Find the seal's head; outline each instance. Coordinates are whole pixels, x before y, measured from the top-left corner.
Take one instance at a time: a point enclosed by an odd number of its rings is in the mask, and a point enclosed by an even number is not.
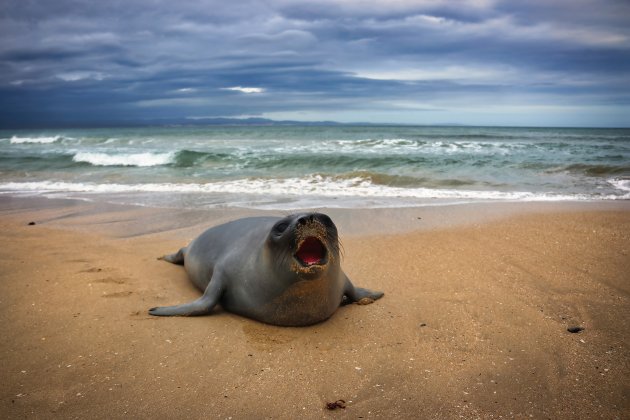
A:
[[[327,215],[319,213],[292,214],[275,223],[269,235],[269,243],[276,251],[278,264],[286,265],[302,279],[311,279],[326,271],[330,265],[339,260],[339,250],[338,233],[335,225]]]

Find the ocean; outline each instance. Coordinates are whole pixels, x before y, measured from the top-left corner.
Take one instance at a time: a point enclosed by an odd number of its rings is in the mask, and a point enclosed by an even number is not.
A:
[[[27,130],[0,130],[0,194],[37,195],[170,208],[203,208],[234,207],[287,210],[328,207],[349,208],[409,207],[477,202],[630,200],[630,129],[450,127],[376,126],[330,126],[232,126]]]

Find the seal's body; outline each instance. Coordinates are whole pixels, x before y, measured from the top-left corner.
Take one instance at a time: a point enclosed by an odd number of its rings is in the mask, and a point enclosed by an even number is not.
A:
[[[163,316],[208,314],[218,302],[226,310],[270,324],[286,326],[303,326],[320,322],[330,317],[344,300],[348,303],[357,301],[370,302],[383,296],[383,293],[355,287],[341,270],[337,229],[329,216],[317,213],[291,215],[284,218],[266,217],[244,218],[208,229],[179,252],[162,258],[167,261],[184,265],[191,281],[204,292],[203,296],[190,303],[174,306],[153,308],[148,311],[152,315]]]

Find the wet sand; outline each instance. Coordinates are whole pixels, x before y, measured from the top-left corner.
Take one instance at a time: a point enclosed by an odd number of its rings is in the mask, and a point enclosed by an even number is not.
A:
[[[178,249],[209,225],[260,211],[227,209],[210,212],[108,206],[62,200],[0,197],[0,202],[0,319],[2,380],[0,384],[0,412],[3,418],[323,418],[628,418],[630,407],[630,341],[625,329],[630,323],[630,207],[627,203],[573,204],[496,204],[392,210],[329,210],[340,228],[344,250],[343,267],[356,285],[385,291],[385,297],[371,305],[342,307],[328,321],[311,327],[285,328],[266,325],[219,310],[209,316],[189,318],[159,318],[146,315],[149,307],[185,302],[199,296],[181,268],[155,258]],[[328,411],[325,404],[344,399],[346,407]],[[584,327],[582,332],[569,333],[567,327]]]

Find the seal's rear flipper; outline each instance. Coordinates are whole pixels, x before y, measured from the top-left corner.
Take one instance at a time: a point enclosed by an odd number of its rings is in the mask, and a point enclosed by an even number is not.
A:
[[[186,304],[162,307],[155,307],[148,310],[149,314],[156,316],[189,316],[204,315],[210,312],[213,306],[208,300],[202,297],[194,301]]]
[[[223,292],[223,280],[219,270],[215,270],[212,278],[202,296],[195,301],[180,305],[160,307],[156,307],[149,309],[148,314],[156,316],[191,316],[204,315],[209,313],[219,301]]]
[[[184,264],[184,256],[186,249],[185,247],[180,249],[177,253],[162,256],[157,259],[162,260],[175,264],[182,265]]]

